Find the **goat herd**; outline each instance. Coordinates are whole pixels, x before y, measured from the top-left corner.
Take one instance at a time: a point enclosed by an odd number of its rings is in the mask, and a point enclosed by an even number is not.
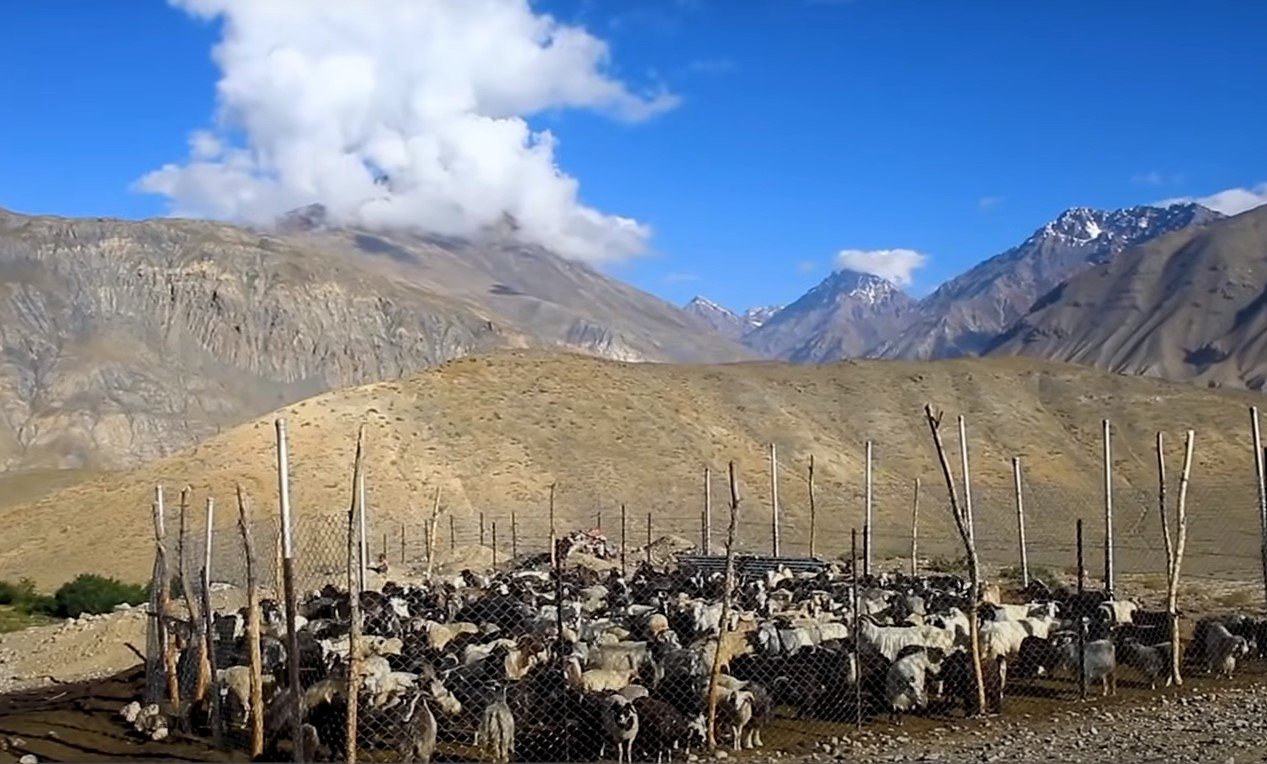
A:
[[[905,714],[977,713],[978,698],[968,643],[968,586],[960,577],[887,575],[861,580],[856,621],[853,578],[848,569],[832,565],[794,574],[785,568],[738,576],[727,628],[722,629],[724,575],[683,569],[663,570],[644,564],[630,575],[571,567],[559,584],[547,566],[484,575],[468,571],[427,584],[382,583],[359,594],[363,631],[357,711],[358,749],[427,762],[439,748],[444,758],[508,761],[663,760],[707,744],[709,680],[715,660],[720,667],[715,722],[717,744],[738,748],[762,747],[762,731],[794,727],[798,720],[902,719]],[[987,587],[979,625],[987,712],[1000,713],[1004,694],[1077,696],[1079,653],[1088,683],[1103,694],[1115,693],[1119,668],[1152,689],[1170,681],[1170,617],[1091,591],[1080,593],[1031,584],[1020,604],[1000,604],[996,587]],[[285,757],[298,713],[307,760],[342,758],[347,741],[350,602],[347,592],[329,586],[303,598],[298,625],[301,693],[289,688],[284,618],[276,602],[262,602],[266,753]],[[1229,676],[1250,652],[1267,651],[1267,621],[1231,616],[1199,620],[1183,656],[1189,670]],[[217,614],[214,639],[225,724],[241,731],[249,722],[244,613]],[[1088,624],[1082,652],[1075,624]]]

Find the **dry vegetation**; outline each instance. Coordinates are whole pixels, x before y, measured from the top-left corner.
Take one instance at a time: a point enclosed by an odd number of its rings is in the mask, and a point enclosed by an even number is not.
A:
[[[1030,503],[1031,561],[1055,567],[1073,562],[1060,545],[1072,540],[1072,516],[1086,515],[1090,534],[1097,533],[1100,419],[1106,415],[1116,422],[1115,460],[1124,485],[1146,496],[1154,482],[1153,432],[1198,430],[1193,492],[1193,571],[1200,572],[1201,549],[1258,548],[1245,408],[1251,397],[1014,358],[929,363],[849,362],[813,368],[764,363],[701,366],[625,364],[578,356],[516,352],[457,361],[413,377],[318,396],[278,411],[290,422],[294,503],[300,515],[335,513],[346,507],[356,425],[367,421],[369,502],[376,518],[423,521],[436,485],[443,486],[443,505],[468,525],[477,510],[503,514],[518,508],[521,538],[543,537],[548,485],[558,481],[561,528],[591,523],[594,510],[628,502],[635,518],[654,511],[658,528],[694,536],[701,491],[701,468],[736,459],[743,473],[744,508],[739,534],[751,547],[768,539],[766,443],[780,443],[785,549],[803,552],[807,521],[805,482],[798,476],[812,451],[817,460],[821,555],[847,551],[848,527],[858,522],[864,438],[876,441],[877,542],[899,551],[909,515],[909,481],[924,476],[923,549],[932,556],[938,539],[954,540],[920,409],[925,401],[969,418],[979,541],[988,561],[1011,547],[1010,456],[1023,455],[1029,481],[1068,493],[1062,504]],[[272,415],[130,472],[91,479],[28,503],[0,509],[7,544],[0,551],[0,578],[29,575],[46,588],[86,570],[142,581],[152,562],[149,501],[153,484],[192,485],[199,503],[210,492],[227,508],[235,480],[243,482],[261,509],[276,506]],[[1202,500],[1202,486],[1237,482],[1252,503],[1215,507]],[[1119,523],[1148,536],[1153,514],[1128,505],[1119,510]],[[1140,565],[1160,567],[1160,561],[1141,550]],[[1201,520],[1217,512],[1218,524]],[[1133,552],[1120,553],[1127,567]]]

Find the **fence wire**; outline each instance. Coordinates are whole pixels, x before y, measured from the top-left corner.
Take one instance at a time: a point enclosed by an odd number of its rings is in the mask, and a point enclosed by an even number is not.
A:
[[[712,746],[803,752],[867,724],[938,724],[980,713],[1054,714],[1064,702],[1109,695],[1162,692],[1171,679],[1174,624],[1165,607],[1164,549],[1156,490],[1117,478],[1113,484],[1115,592],[1104,591],[1104,496],[1023,479],[1029,587],[1022,586],[1016,494],[1009,482],[984,480],[972,493],[977,552],[989,587],[974,624],[964,550],[952,520],[943,479],[932,473],[920,476],[918,523],[914,533],[915,481],[874,485],[870,534],[864,533],[865,492],[860,487],[817,497],[811,538],[807,508],[784,503],[780,558],[772,558],[771,508],[752,501],[736,522],[737,573],[729,587],[718,552],[724,551],[727,512],[720,500],[712,508],[711,558],[699,556],[703,523],[697,497],[673,496],[623,514],[619,507],[589,510],[575,527],[559,526],[554,550],[540,508],[490,509],[461,517],[442,511],[435,520],[371,509],[366,533],[359,645],[352,646],[350,582],[360,589],[361,553],[348,512],[303,512],[294,526],[299,652],[292,655],[282,603],[279,525],[269,518],[252,523],[261,609],[264,761],[293,757],[292,720],[298,715],[308,760],[414,760],[564,761],[681,759]],[[1188,494],[1190,524],[1180,603],[1182,676],[1213,683],[1267,674],[1267,619],[1263,618],[1256,487],[1197,482]],[[184,617],[180,586],[168,613],[178,664],[181,725],[239,752],[252,747],[246,612],[247,564],[237,529],[215,533],[211,551],[213,676],[202,659],[204,628]],[[147,640],[147,696],[165,696],[163,647],[154,627]],[[201,556],[192,539],[177,574],[197,580]],[[298,661],[300,687],[289,686],[289,662]],[[1084,520],[1081,571],[1074,526]],[[976,631],[980,646],[979,667],[968,648]]]

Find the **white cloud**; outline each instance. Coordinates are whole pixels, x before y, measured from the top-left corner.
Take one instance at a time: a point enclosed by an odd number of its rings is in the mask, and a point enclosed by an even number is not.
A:
[[[905,286],[911,283],[914,271],[923,266],[927,259],[926,255],[911,249],[887,249],[883,250],[841,250],[836,257],[837,267],[875,275],[886,279],[899,286]]]
[[[1132,183],[1139,185],[1159,187],[1159,186],[1176,185],[1182,183],[1184,176],[1179,173],[1165,173],[1153,170],[1145,173],[1140,173],[1133,175],[1131,179]]]
[[[1204,197],[1178,197],[1157,202],[1154,206],[1164,206],[1194,202],[1227,215],[1234,215],[1267,204],[1267,181],[1253,186],[1227,189]]]
[[[979,210],[984,211],[989,211],[999,206],[1004,200],[1004,196],[986,196],[979,199],[977,205]]]
[[[555,138],[549,131],[533,132],[525,119],[549,111],[585,108],[635,123],[673,108],[679,99],[664,90],[641,94],[608,73],[608,44],[580,28],[535,12],[525,0],[169,0],[196,17],[223,20],[223,37],[212,53],[221,71],[215,129],[193,132],[189,161],[156,169],[137,182],[140,189],[166,196],[174,214],[268,222],[291,208],[322,202],[335,222],[376,227],[411,227],[448,235],[472,235],[512,216],[522,239],[589,262],[616,261],[642,252],[651,231],[642,223],[585,206],[578,198],[578,182],[555,165]]]

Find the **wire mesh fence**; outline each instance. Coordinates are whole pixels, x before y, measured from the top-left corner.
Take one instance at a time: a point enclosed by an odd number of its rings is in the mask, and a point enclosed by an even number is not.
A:
[[[713,747],[805,750],[867,724],[937,724],[982,713],[1052,714],[1062,704],[1102,694],[1161,692],[1172,680],[1175,624],[1165,602],[1166,550],[1156,489],[1117,477],[1112,479],[1114,587],[1107,589],[1105,494],[1028,480],[983,480],[971,490],[976,548],[987,584],[975,619],[964,544],[955,528],[943,476],[932,474],[815,496],[815,509],[781,505],[780,557],[774,557],[774,506],[748,503],[735,520],[733,577],[724,562],[728,509],[718,481],[710,524],[698,496],[666,495],[637,507],[604,506],[543,523],[544,507],[491,508],[459,516],[439,504],[430,514],[369,507],[363,527],[352,511],[304,512],[294,522],[295,636],[284,616],[280,524],[261,510],[249,524],[255,552],[249,567],[241,531],[206,534],[188,517],[184,556],[176,552],[166,638],[153,626],[148,643],[149,697],[172,706],[185,729],[266,759],[367,760],[593,761],[608,758],[658,761]],[[1183,567],[1181,675],[1204,683],[1267,673],[1257,489],[1253,483],[1194,481],[1186,501],[1193,515]],[[182,581],[197,581],[206,560],[209,575],[210,627],[196,605],[185,609]],[[259,660],[253,660],[249,590],[258,592]],[[1020,493],[1026,541],[1022,564]],[[289,679],[291,662],[298,664],[298,687]],[[165,678],[175,665],[176,696]]]

